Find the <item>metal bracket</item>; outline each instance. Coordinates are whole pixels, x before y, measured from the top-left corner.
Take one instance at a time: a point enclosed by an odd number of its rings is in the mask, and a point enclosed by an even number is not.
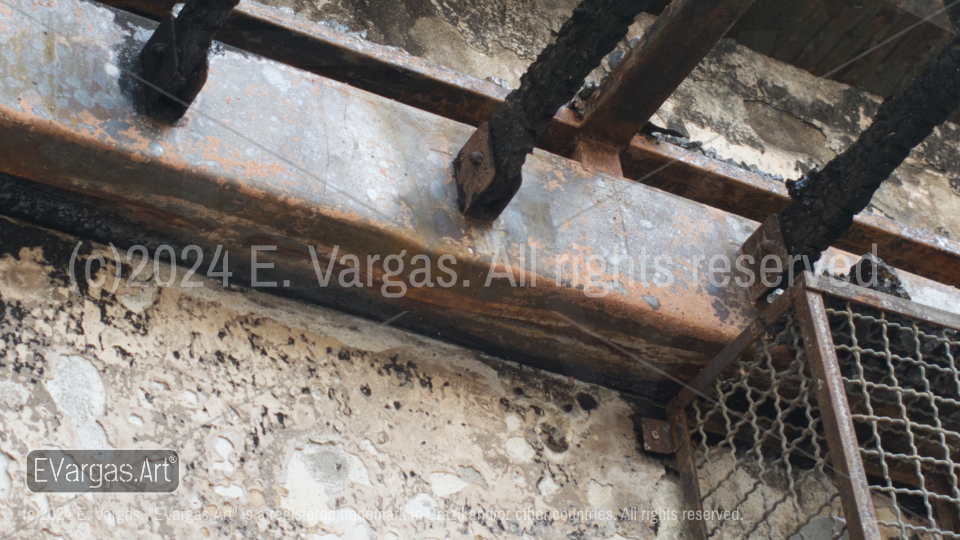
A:
[[[489,121],[489,127],[481,127],[459,153],[453,165],[459,194],[458,203],[465,217],[489,224],[496,220],[520,188],[524,162],[548,127],[558,111],[576,95],[586,78],[627,34],[630,25],[650,0],[582,0],[558,32],[556,41],[545,48],[521,78],[520,87],[509,94]]]
[[[476,200],[488,189],[494,180],[495,172],[494,158],[489,136],[489,124],[485,121],[477,129],[460,151],[454,162],[455,179],[457,184],[459,209],[464,216],[483,220],[485,216],[479,215],[475,207]]]
[[[190,0],[176,17],[169,12],[141,51],[140,60],[144,85],[144,104],[147,114],[156,119],[169,122],[175,121],[183,116],[206,82],[208,63],[207,57],[215,34],[226,21],[233,8],[239,4],[239,0]]]
[[[746,267],[753,275],[753,279],[748,289],[750,298],[754,303],[758,303],[775,288],[781,284],[784,273],[789,271],[789,256],[785,246],[777,214],[771,214],[750,237],[746,240],[741,248],[741,253],[753,259],[745,259]],[[779,261],[777,269],[767,269],[767,262],[772,258]]]
[[[641,425],[643,433],[644,445],[644,451],[661,454],[671,454],[675,453],[671,431],[671,422],[664,420],[660,420],[649,418],[641,418]]]

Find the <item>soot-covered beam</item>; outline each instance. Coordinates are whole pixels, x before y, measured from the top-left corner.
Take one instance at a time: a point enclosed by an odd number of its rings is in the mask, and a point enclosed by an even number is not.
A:
[[[583,0],[559,31],[555,42],[545,48],[521,79],[521,86],[509,95],[488,123],[482,124],[456,157],[454,167],[458,190],[458,203],[461,211],[466,217],[483,222],[491,222],[497,218],[520,187],[522,167],[527,156],[532,150],[560,107],[569,102],[581,87],[586,77],[625,36],[630,25],[650,0]]]
[[[208,55],[214,36],[227,20],[233,8],[239,4],[239,0],[190,0],[176,16],[168,12],[141,52],[140,57],[142,76],[148,84],[143,85],[145,110],[148,114],[157,119],[171,122],[181,118],[199,93],[207,79]]]
[[[812,171],[799,180],[787,182],[791,202],[778,216],[787,253],[797,258],[795,264],[799,267],[812,263],[852,225],[856,215],[864,210],[879,187],[907,157],[912,149],[926,139],[960,103],[960,34],[951,40],[938,55],[904,90],[884,101],[870,127],[863,132],[855,143],[820,170]]]

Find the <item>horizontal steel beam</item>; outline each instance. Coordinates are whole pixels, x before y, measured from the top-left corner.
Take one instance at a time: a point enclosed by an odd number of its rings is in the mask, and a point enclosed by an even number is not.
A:
[[[420,109],[473,126],[489,120],[508,92],[500,86],[468,76],[389,47],[381,46],[302,19],[291,17],[255,2],[244,0],[234,11],[230,19],[216,36],[225,43],[374,93]],[[783,210],[789,202],[785,186],[781,183],[700,154],[638,134],[620,156],[624,175],[669,192],[756,221]],[[868,253],[876,243],[882,259],[899,268],[956,287],[960,287],[960,273],[952,270],[960,266],[960,243],[870,214],[861,214],[855,218],[853,226],[834,244],[837,248],[857,253]],[[574,157],[580,124],[574,111],[564,108],[559,111],[538,143],[538,148],[566,157]],[[159,18],[172,3],[147,0],[105,0],[106,3]]]
[[[207,84],[182,120],[170,127],[135,112],[135,81],[127,74],[155,23],[84,0],[62,0],[51,6],[28,0],[13,0],[18,9],[0,14],[0,35],[11,53],[0,57],[0,71],[13,74],[0,87],[0,171],[31,181],[5,178],[0,198],[3,213],[74,231],[86,230],[121,247],[162,242],[203,247],[207,262],[218,245],[227,250],[238,281],[250,285],[253,245],[277,246],[277,250],[259,252],[259,262],[277,265],[260,273],[259,282],[276,282],[270,291],[382,320],[410,310],[397,324],[429,336],[438,337],[579,378],[663,399],[678,389],[653,368],[684,379],[737,336],[750,320],[750,303],[739,286],[716,287],[707,282],[705,263],[716,255],[733,257],[756,223],[614,176],[593,173],[564,158],[536,151],[524,166],[525,186],[493,227],[473,227],[458,214],[450,162],[473,128],[323,77],[226,47],[212,56]],[[948,288],[904,275],[910,293],[960,305]],[[361,261],[360,286],[345,286],[335,275],[356,265],[342,255],[353,254]],[[413,287],[414,271],[425,266],[415,255],[427,256],[434,286]],[[335,248],[338,253],[328,287],[320,286],[315,270],[325,271]],[[441,286],[440,257],[457,276],[452,287]],[[384,295],[384,286],[399,279],[407,284],[406,295]],[[73,215],[76,207],[98,209],[94,215]],[[610,342],[631,352],[633,359],[610,347]],[[389,270],[382,265],[390,255],[397,255]],[[386,273],[404,263],[396,277]],[[630,278],[627,260],[636,264]],[[654,258],[662,257],[658,276]]]

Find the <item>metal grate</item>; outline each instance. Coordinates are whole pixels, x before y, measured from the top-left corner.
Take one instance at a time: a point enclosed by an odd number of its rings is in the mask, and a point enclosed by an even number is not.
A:
[[[703,395],[692,401],[687,412],[708,538],[772,538],[815,540],[844,537],[846,529],[838,492],[828,471],[829,455],[814,392],[814,381],[807,366],[800,326],[791,309],[754,342],[755,354],[742,356],[733,362]]]
[[[703,513],[704,519],[689,523],[692,538],[816,540],[847,538],[855,540],[960,540],[960,316],[889,295],[806,273],[801,283],[783,293],[667,405],[672,424],[688,427],[673,434],[686,505]]]
[[[960,469],[960,375],[957,361],[960,356],[960,336],[956,330],[839,298],[826,297],[826,310],[864,464],[870,479],[870,491],[890,502],[884,507],[877,503],[877,522],[886,537],[907,540],[918,538],[960,538],[956,531],[960,517],[960,487],[957,482]]]

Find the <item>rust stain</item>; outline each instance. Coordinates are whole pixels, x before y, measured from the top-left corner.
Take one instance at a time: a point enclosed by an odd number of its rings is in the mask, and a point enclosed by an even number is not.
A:
[[[90,129],[92,135],[102,142],[108,143],[115,146],[117,143],[116,139],[100,126],[101,121],[94,116],[87,110],[82,110],[77,115],[82,125]]]

